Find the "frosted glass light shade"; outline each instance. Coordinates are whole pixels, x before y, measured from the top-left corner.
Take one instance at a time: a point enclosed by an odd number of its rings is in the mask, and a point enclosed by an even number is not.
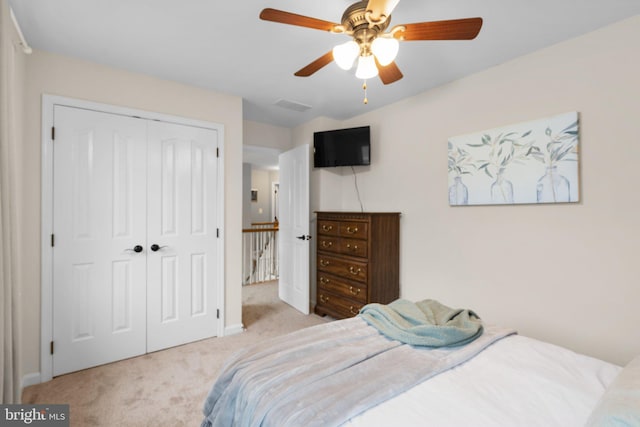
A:
[[[372,78],[378,75],[378,70],[373,55],[368,55],[366,56],[360,56],[358,60],[358,64],[355,76],[360,79],[367,79]]]
[[[333,48],[333,58],[336,63],[341,69],[348,70],[352,68],[353,64],[359,53],[359,46],[355,41],[351,40],[343,44],[338,45]]]
[[[371,49],[373,53],[376,57],[380,65],[384,66],[388,65],[396,58],[399,48],[399,42],[394,38],[378,37],[372,42]]]

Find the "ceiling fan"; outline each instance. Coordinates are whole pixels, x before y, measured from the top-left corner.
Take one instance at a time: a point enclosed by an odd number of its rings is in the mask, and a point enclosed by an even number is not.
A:
[[[366,80],[378,75],[385,85],[398,81],[403,75],[394,60],[399,48],[399,41],[434,40],[470,40],[475,38],[481,29],[483,21],[480,17],[396,25],[388,31],[392,12],[400,0],[363,0],[353,4],[344,11],[340,24],[270,8],[263,9],[259,17],[264,20],[348,35],[353,38],[348,42],[338,45],[328,52],[296,72],[296,76],[305,77],[310,76],[334,60],[337,65],[346,70],[351,69],[357,60],[356,77]]]

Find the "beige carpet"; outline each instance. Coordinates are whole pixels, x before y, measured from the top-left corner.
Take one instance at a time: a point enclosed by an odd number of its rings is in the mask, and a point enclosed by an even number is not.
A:
[[[277,296],[277,281],[263,284],[244,286],[243,291],[243,324],[247,329],[244,333],[228,337],[209,339],[86,370],[57,377],[49,382],[25,388],[22,403],[69,404],[71,426],[199,426],[202,419],[202,404],[224,360],[235,351],[250,343],[321,323],[327,320],[313,314],[305,316],[279,300]]]

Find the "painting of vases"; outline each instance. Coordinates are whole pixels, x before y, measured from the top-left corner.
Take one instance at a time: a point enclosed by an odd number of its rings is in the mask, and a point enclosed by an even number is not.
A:
[[[448,162],[449,204],[453,206],[472,205],[559,203],[579,202],[578,161],[579,122],[577,112],[570,112],[542,119],[520,123],[450,138],[448,142]]]

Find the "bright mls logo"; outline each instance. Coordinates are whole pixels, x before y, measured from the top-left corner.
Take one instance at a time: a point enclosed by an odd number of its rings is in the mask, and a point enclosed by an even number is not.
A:
[[[29,425],[41,427],[69,427],[69,405],[0,405],[0,419],[2,427],[22,426]]]

